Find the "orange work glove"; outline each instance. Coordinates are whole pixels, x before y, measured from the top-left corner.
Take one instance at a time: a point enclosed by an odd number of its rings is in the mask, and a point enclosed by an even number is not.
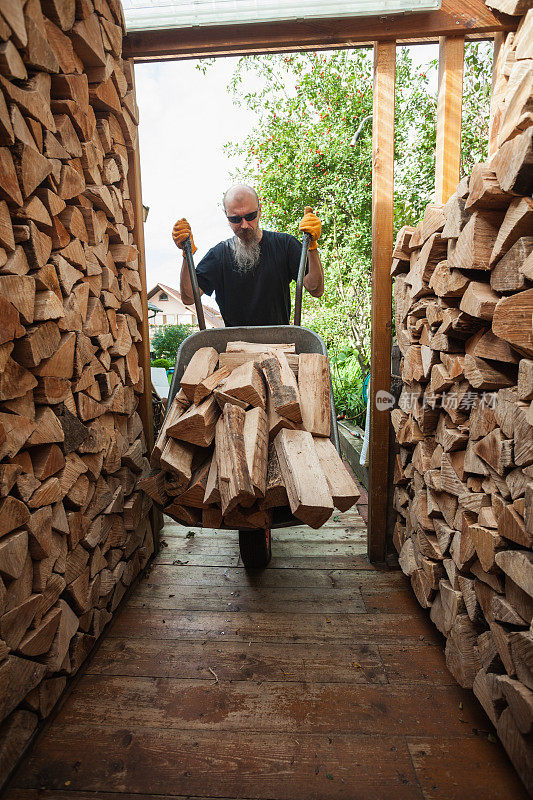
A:
[[[310,234],[311,238],[309,246],[309,250],[313,250],[317,249],[317,241],[321,234],[321,220],[313,212],[311,207],[306,206],[304,215],[299,225],[299,230]]]
[[[194,242],[190,225],[184,217],[175,223],[172,230],[172,238],[177,247],[183,250],[185,241],[190,237],[192,252],[193,254],[197,249]]]

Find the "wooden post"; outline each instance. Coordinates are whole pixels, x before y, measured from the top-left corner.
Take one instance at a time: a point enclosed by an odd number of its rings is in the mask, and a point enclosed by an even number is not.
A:
[[[139,411],[143,424],[148,449],[150,453],[154,444],[154,438],[150,358],[146,274],[144,231],[144,225],[140,168],[140,155],[138,138],[137,145],[133,151],[128,151],[129,161],[129,168],[128,172],[130,196],[133,202],[135,218],[134,240],[139,253],[139,270],[141,281],[141,298],[143,310],[142,333],[142,341],[139,347],[139,359],[144,375],[144,390],[140,403]],[[131,59],[132,71],[134,76],[134,68],[133,59]]]
[[[461,133],[464,51],[465,39],[463,35],[458,37],[439,37],[439,63],[438,86],[435,186],[436,204],[444,204],[455,190],[460,178]]]
[[[384,562],[386,554],[386,539],[390,408],[383,393],[389,393],[390,389],[392,283],[390,273],[393,245],[394,125],[396,48],[396,42],[374,43],[372,219],[372,291],[371,324],[370,445],[370,475],[368,549],[369,559],[374,562]]]
[[[139,252],[139,272],[141,280],[141,300],[143,312],[142,327],[142,340],[138,346],[139,362],[143,368],[144,386],[144,391],[140,399],[139,410],[145,435],[149,455],[154,447],[154,434],[149,336],[144,232],[144,221],[140,167],[140,158],[139,141],[138,136],[135,150],[128,150],[129,169],[128,174],[129,192],[133,203],[135,220],[134,238],[135,244]],[[158,552],[160,547],[159,532],[163,526],[163,515],[154,504],[150,515],[154,537],[154,553]],[[132,73],[135,92],[134,60],[130,59]]]
[[[493,68],[490,113],[488,144],[488,157],[492,156],[497,150],[497,137],[499,120],[496,119],[496,114],[501,98],[502,91],[505,87],[505,77],[502,73],[503,63],[505,54],[503,46],[507,34],[499,32],[494,34]]]

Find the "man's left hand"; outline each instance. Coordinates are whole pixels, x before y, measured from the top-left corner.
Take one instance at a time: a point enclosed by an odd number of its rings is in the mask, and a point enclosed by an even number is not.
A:
[[[305,207],[305,213],[299,225],[299,230],[308,233],[311,237],[311,241],[309,245],[309,250],[317,249],[317,241],[321,234],[321,222],[318,216],[315,215],[311,207]]]

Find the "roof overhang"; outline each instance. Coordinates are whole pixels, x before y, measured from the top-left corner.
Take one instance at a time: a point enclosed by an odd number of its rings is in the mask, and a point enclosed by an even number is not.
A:
[[[162,29],[184,29],[196,27],[212,27],[225,25],[252,24],[263,22],[294,22],[302,19],[347,18],[371,16],[382,16],[412,12],[439,10],[442,0],[380,0],[379,4],[374,0],[122,0],[127,32]]]
[[[213,25],[133,31],[127,33],[124,44],[124,56],[139,62],[221,56],[234,56],[275,52],[345,48],[369,46],[374,42],[395,40],[400,44],[437,42],[440,36],[464,36],[469,39],[492,38],[495,32],[516,30],[517,19],[494,12],[484,4],[484,0],[443,0],[440,9],[379,16],[331,17],[320,19],[300,19],[228,25]]]
[[[147,292],[147,296],[148,300],[158,291],[162,289],[161,288],[159,284],[155,284],[152,289],[151,289]]]

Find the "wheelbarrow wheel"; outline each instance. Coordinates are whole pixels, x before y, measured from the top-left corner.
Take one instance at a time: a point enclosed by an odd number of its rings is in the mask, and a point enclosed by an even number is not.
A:
[[[262,569],[266,567],[271,559],[271,532],[269,527],[268,529],[239,530],[239,546],[241,558],[246,569]]]

